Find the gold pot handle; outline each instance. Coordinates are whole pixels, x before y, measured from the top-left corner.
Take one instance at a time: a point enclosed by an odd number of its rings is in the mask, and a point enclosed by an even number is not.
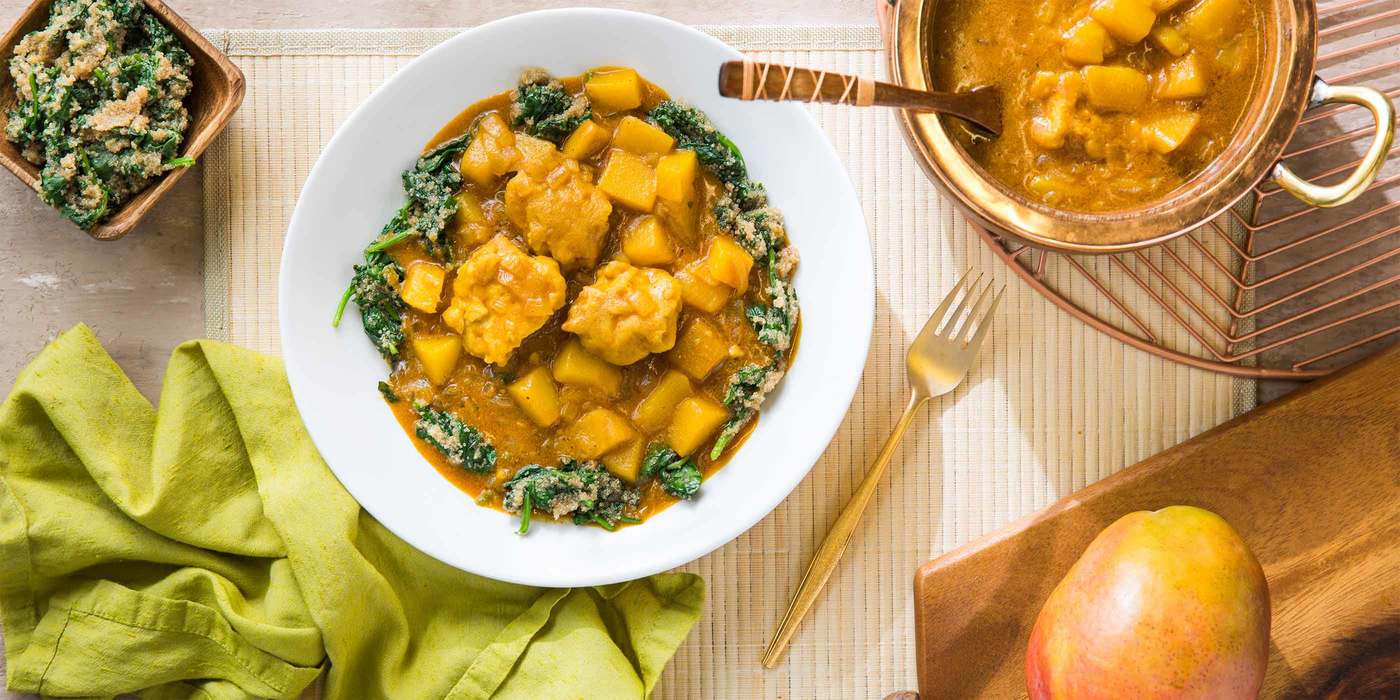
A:
[[[1358,197],[1368,188],[1382,168],[1395,136],[1395,108],[1384,94],[1372,88],[1348,85],[1333,86],[1316,77],[1313,87],[1310,108],[1327,104],[1342,103],[1362,105],[1369,109],[1375,121],[1375,134],[1367,153],[1358,166],[1345,181],[1329,186],[1316,185],[1300,177],[1282,163],[1275,166],[1272,176],[1276,184],[1304,203],[1317,207],[1332,207],[1347,203]]]

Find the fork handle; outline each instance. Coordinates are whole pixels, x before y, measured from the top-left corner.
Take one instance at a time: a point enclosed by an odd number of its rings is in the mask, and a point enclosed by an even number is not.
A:
[[[918,409],[927,401],[929,397],[914,393],[908,405],[878,454],[873,464],[842,511],[813,557],[794,594],[762,659],[762,666],[772,669],[780,661],[794,633],[823,588],[847,547],[892,457]]]

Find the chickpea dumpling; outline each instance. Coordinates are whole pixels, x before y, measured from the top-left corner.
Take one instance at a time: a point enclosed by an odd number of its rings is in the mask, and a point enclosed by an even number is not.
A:
[[[496,236],[475,250],[456,271],[451,302],[441,316],[444,324],[461,334],[464,347],[469,354],[496,365],[505,364],[527,336],[540,329],[565,302],[566,283],[555,260],[544,256],[531,256],[504,236]]]
[[[575,160],[562,156],[544,141],[549,150],[540,149],[533,158],[522,158],[523,165],[507,184],[505,191],[505,207],[511,222],[524,233],[525,240],[532,251],[550,256],[566,269],[592,265],[598,260],[608,236],[612,205],[607,196],[594,185],[591,171]]]
[[[581,290],[569,310],[563,330],[576,334],[586,349],[614,365],[630,365],[653,353],[665,352],[674,346],[681,304],[681,287],[671,275],[661,269],[636,267],[626,262],[614,261],[599,267],[595,281]]]
[[[515,173],[507,183],[504,200],[506,214],[514,226],[523,232],[531,252],[549,255],[566,269],[592,265],[597,261],[607,237],[612,203],[595,185],[592,170],[577,160],[603,144],[588,141],[600,135],[605,143],[608,133],[589,119],[576,130],[584,141],[566,141],[564,152],[545,139],[514,132],[499,113],[493,111],[477,121],[475,136],[458,163],[463,175],[480,187],[490,187],[507,174]],[[459,210],[454,220],[459,242],[468,245],[481,244],[491,233],[491,222],[483,210],[479,195],[465,190],[457,195]]]

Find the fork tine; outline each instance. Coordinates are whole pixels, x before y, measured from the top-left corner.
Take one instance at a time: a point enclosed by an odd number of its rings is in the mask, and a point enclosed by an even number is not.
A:
[[[962,315],[969,307],[969,302],[981,281],[985,273],[979,272],[976,277],[966,287],[956,307],[949,315],[947,325],[941,337],[950,339],[956,337],[953,333],[954,328],[958,323]]]
[[[994,281],[990,281],[981,291],[976,300],[970,305],[966,319],[962,319],[960,324],[955,330],[950,326],[949,331],[945,336],[956,342],[962,342],[966,340],[965,336],[970,335],[974,323],[977,319],[979,311],[989,297],[994,286]],[[969,288],[968,298],[971,298],[972,294],[977,289]]]
[[[1007,287],[1003,285],[996,295],[987,309],[979,321],[976,332],[968,342],[967,348],[971,353],[976,353],[980,345],[987,335],[990,329],[996,311]]]
[[[938,307],[933,311],[920,333],[921,336],[926,333],[931,335],[936,334],[937,329],[941,326],[946,313],[957,297],[959,290],[963,288],[974,271],[969,268],[944,298]]]

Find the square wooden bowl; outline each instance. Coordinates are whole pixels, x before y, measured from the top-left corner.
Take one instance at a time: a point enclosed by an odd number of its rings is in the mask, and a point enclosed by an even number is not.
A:
[[[243,73],[221,52],[160,0],[145,0],[146,7],[176,35],[194,60],[191,75],[192,89],[184,102],[190,114],[182,155],[198,159],[227,124],[243,100],[245,86]],[[152,207],[191,168],[179,168],[166,172],[129,201],[108,220],[87,232],[92,237],[101,240],[117,239],[130,232]],[[5,127],[9,110],[17,103],[16,89],[8,68],[15,46],[22,37],[48,23],[51,0],[35,0],[0,40],[0,132]],[[0,136],[0,162],[37,193],[39,189],[39,168],[25,159],[16,146]]]

